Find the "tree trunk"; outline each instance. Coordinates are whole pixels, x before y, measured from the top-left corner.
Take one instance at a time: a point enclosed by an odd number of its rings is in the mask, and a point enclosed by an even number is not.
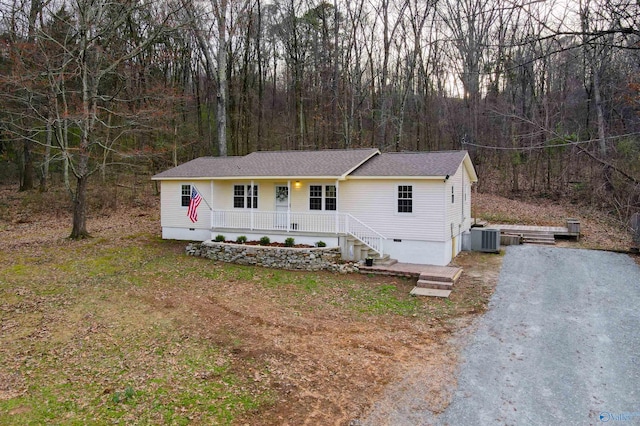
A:
[[[31,144],[32,142],[25,140],[23,146],[23,169],[21,182],[20,186],[19,191],[25,191],[34,189],[34,174],[33,161],[31,153]]]
[[[263,69],[262,46],[262,29],[261,0],[257,0],[257,18],[256,41],[256,52],[258,71],[258,110],[257,137],[257,150],[260,151],[262,147],[264,112],[264,82]]]
[[[602,158],[606,158],[607,152],[605,122],[602,104],[601,94],[600,90],[599,69],[594,63],[593,68],[593,88],[598,130],[598,137],[599,151]]]
[[[87,206],[86,200],[87,200],[88,175],[77,175],[77,184],[75,194],[73,201],[73,226],[70,238],[73,239],[82,239],[90,236],[86,228]]]
[[[43,163],[42,168],[42,177],[40,183],[40,192],[46,192],[49,184],[50,164],[52,141],[53,137],[52,120],[53,119],[49,118],[46,124],[46,137],[45,154]]]
[[[219,4],[218,21],[218,35],[219,39],[218,56],[218,74],[217,113],[217,131],[219,152],[219,156],[223,157],[227,156],[227,138],[226,133],[227,111],[227,56],[226,25],[226,18],[227,0],[221,0]]]

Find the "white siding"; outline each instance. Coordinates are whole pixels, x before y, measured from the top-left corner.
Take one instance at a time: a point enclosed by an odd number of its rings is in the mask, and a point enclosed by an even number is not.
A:
[[[337,182],[334,180],[317,180],[311,179],[309,180],[301,181],[297,188],[294,181],[292,181],[291,208],[292,211],[297,212],[313,212],[317,213],[324,212],[330,214],[335,211],[328,211],[324,210],[324,198],[323,199],[323,210],[310,210],[309,206],[310,190],[310,186],[315,185],[322,185],[323,195],[324,196],[325,186],[328,185],[333,185],[338,187],[338,193],[340,193],[344,182],[335,183]],[[337,207],[338,211],[342,211],[339,201]]]
[[[243,185],[245,188],[251,184],[251,180],[239,180],[227,181],[214,181],[214,200],[212,206],[214,210],[243,210],[241,209],[234,209],[233,201],[234,189],[234,185]],[[273,202],[269,197],[268,191],[269,187],[260,181],[254,181],[253,184],[258,186],[258,209],[263,210],[268,210],[273,208]],[[271,201],[271,208],[268,207],[269,201]]]
[[[431,265],[446,266],[451,260],[451,242],[414,241],[404,240],[401,242],[396,242],[390,240],[384,242],[384,252],[390,255],[390,257],[404,263],[426,264]]]
[[[186,182],[188,181],[161,181],[161,226],[169,228],[206,229],[210,229],[210,211],[207,203],[211,204],[211,196],[210,181]],[[198,221],[193,224],[187,215],[188,207],[181,206],[181,186],[187,184],[193,183],[204,198],[198,208]]]
[[[354,179],[341,182],[339,188],[339,208],[341,212],[351,214],[389,239],[397,239],[435,241],[445,241],[444,227],[445,215],[443,201],[443,193],[444,185],[443,181],[425,180],[414,180],[368,179],[358,180]],[[413,190],[413,213],[397,213],[398,185],[411,185]]]
[[[276,185],[290,186],[289,200],[291,211],[296,212],[309,212],[309,185],[329,185],[336,185],[336,180],[316,180],[300,181],[296,186],[296,180],[286,181],[288,180],[254,180],[254,185],[258,185],[258,211],[275,211],[275,189]],[[214,210],[241,210],[233,208],[233,186],[238,184],[247,185],[251,184],[251,180],[239,180],[220,181],[216,181],[215,185]]]
[[[455,174],[448,179],[446,186],[446,198],[445,202],[447,210],[445,232],[448,237],[455,245],[450,246],[450,250],[455,250],[456,255],[462,250],[462,234],[471,228],[471,181],[467,170],[462,163]],[[454,199],[452,203],[452,190],[453,188]]]
[[[446,183],[445,197],[446,197],[445,203],[447,208],[446,231],[445,231],[449,239],[455,237],[463,232],[463,213],[462,209],[463,187],[462,183],[463,181],[464,167],[461,165],[453,176],[448,179]],[[452,200],[452,193],[453,195],[453,203]]]

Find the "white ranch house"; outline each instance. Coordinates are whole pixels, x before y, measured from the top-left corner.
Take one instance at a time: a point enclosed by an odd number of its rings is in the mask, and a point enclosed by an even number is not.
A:
[[[163,238],[196,241],[210,240],[220,233],[232,241],[242,234],[250,240],[268,236],[273,241],[282,241],[291,236],[297,243],[312,244],[323,241],[329,246],[341,247],[344,259],[359,260],[368,255],[388,256],[401,262],[438,265],[446,265],[461,251],[462,234],[469,231],[471,224],[471,186],[478,179],[467,151],[400,153],[382,153],[376,149],[258,152],[236,157],[202,157],[155,175],[153,179],[161,182],[161,225]],[[204,197],[198,209],[198,220],[193,224],[187,214],[192,185]]]

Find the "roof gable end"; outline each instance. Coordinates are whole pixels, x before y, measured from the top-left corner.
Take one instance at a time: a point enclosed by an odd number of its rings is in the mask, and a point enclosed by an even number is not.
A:
[[[477,177],[467,151],[437,151],[435,152],[412,152],[384,153],[369,160],[353,172],[349,177],[358,178],[373,178],[382,177],[401,178],[410,177],[433,178],[443,178],[454,175],[462,163],[466,167],[472,181],[477,181]]]
[[[342,179],[373,157],[380,154],[380,150],[373,148],[366,149],[342,150],[296,151],[262,151],[254,152],[242,157],[201,157],[155,175],[152,179],[157,180],[177,179],[252,178],[321,178]]]

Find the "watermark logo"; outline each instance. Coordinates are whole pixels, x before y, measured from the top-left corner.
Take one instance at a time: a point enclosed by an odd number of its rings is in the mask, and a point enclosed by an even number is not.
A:
[[[620,421],[630,421],[636,418],[640,417],[640,412],[631,412],[613,413],[605,411],[601,411],[599,415],[599,419],[601,422]]]

